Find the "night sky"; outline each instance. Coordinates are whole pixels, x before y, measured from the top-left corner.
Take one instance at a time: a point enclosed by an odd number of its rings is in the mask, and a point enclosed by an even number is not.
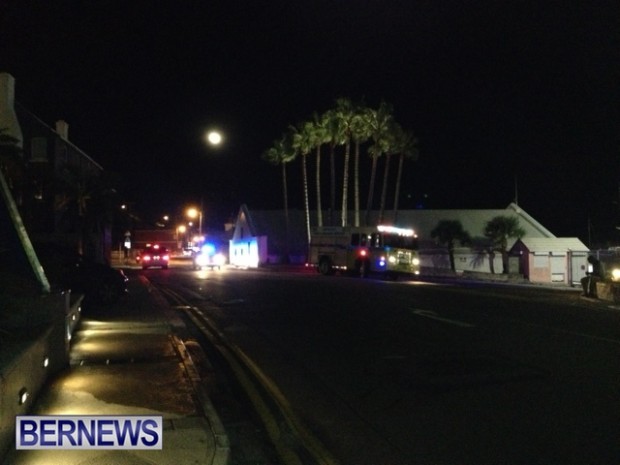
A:
[[[52,127],[59,118],[69,122],[69,139],[107,169],[123,174],[125,196],[143,211],[165,211],[202,198],[213,222],[236,211],[241,202],[255,208],[282,208],[280,170],[261,160],[261,154],[289,126],[333,107],[336,98],[345,97],[377,107],[382,98],[393,105],[397,122],[417,135],[420,142],[420,160],[407,166],[401,208],[503,208],[517,197],[520,206],[558,236],[579,236],[584,242],[620,239],[615,227],[619,223],[620,75],[620,2],[608,0],[566,1],[317,0],[311,1],[142,1],[56,1],[0,0],[0,69],[16,77],[16,100]],[[226,144],[217,150],[204,145],[203,134],[208,127],[218,127],[226,134]],[[291,207],[302,208],[298,164],[291,166]]]

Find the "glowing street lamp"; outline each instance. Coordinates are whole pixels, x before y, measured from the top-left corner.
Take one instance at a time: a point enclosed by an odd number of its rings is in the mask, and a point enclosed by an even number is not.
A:
[[[187,229],[185,225],[179,225],[176,229],[176,235],[177,245],[180,250],[183,246],[183,238],[185,234]]]
[[[186,212],[186,213],[188,217],[193,219],[197,217],[199,218],[199,236],[202,236],[202,211],[197,209],[193,207],[190,207]]]

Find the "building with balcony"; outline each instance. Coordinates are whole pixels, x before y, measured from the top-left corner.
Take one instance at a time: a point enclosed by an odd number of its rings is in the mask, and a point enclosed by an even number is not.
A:
[[[73,247],[78,251],[99,260],[109,257],[110,245],[110,232],[104,216],[106,210],[103,201],[107,187],[102,184],[103,168],[81,149],[69,140],[69,124],[59,119],[52,128],[30,111],[18,103],[15,98],[15,80],[9,73],[0,73],[0,135],[10,137],[18,151],[7,150],[6,143],[0,157],[0,163],[12,196],[30,236],[37,241],[58,241]]]

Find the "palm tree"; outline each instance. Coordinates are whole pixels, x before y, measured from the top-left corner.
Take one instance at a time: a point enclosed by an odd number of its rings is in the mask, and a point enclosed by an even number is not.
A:
[[[306,222],[307,242],[309,245],[311,239],[310,222],[309,197],[307,170],[307,161],[306,159],[312,148],[312,134],[313,132],[312,123],[307,122],[299,124],[297,127],[291,127],[292,135],[292,146],[295,151],[302,156],[302,174],[304,198],[304,203]]]
[[[495,268],[494,264],[495,250],[493,245],[487,238],[483,237],[473,237],[471,243],[471,247],[475,252],[475,256],[472,263],[475,267],[478,267],[484,265],[486,259],[489,261],[489,270],[490,274],[495,274]]]
[[[458,241],[461,245],[465,245],[471,243],[471,236],[464,230],[460,221],[456,220],[441,220],[431,232],[431,237],[436,240],[439,244],[447,247],[451,269],[454,273],[456,271],[455,267],[454,252],[455,242]]]
[[[296,153],[292,146],[290,134],[286,133],[279,139],[273,142],[273,146],[265,151],[262,156],[263,159],[275,165],[281,165],[282,185],[283,201],[285,221],[285,235],[286,239],[284,255],[285,261],[288,261],[290,245],[290,223],[288,203],[288,186],[286,168],[287,164],[294,160]]]
[[[411,131],[405,131],[399,126],[395,136],[394,145],[395,143],[394,149],[395,153],[399,154],[398,168],[395,188],[393,210],[393,220],[396,225],[398,219],[398,202],[400,194],[401,183],[404,161],[406,159],[417,161],[419,157],[418,141]]]
[[[348,190],[349,168],[351,137],[351,126],[354,112],[352,103],[349,99],[340,98],[336,100],[335,115],[340,121],[340,126],[342,131],[345,148],[343,167],[342,203],[341,218],[341,226],[347,226],[348,208]]]
[[[351,135],[354,146],[354,226],[360,226],[360,194],[359,177],[360,171],[359,167],[360,159],[360,146],[368,140],[371,135],[369,122],[367,118],[368,113],[363,106],[357,106],[354,111],[353,117],[351,123]]]
[[[323,144],[329,141],[328,132],[324,124],[324,120],[315,113],[312,120],[311,143],[316,151],[316,194],[317,198],[316,202],[317,214],[317,226],[322,227],[323,224],[321,193],[321,148]]]
[[[378,221],[379,224],[383,223],[389,177],[389,172],[391,161],[391,157],[396,151],[396,141],[398,136],[397,133],[402,130],[401,126],[393,120],[388,123],[388,127],[385,136],[386,143],[385,146],[385,158],[383,178],[379,212]]]
[[[338,116],[335,110],[331,109],[326,112],[322,115],[323,125],[326,130],[326,138],[329,145],[330,179],[330,213],[329,224],[334,226],[334,219],[336,192],[335,150],[337,145],[344,145],[344,133],[341,120]]]
[[[487,222],[484,229],[484,236],[490,240],[493,246],[493,250],[498,251],[502,254],[503,273],[508,274],[508,251],[507,249],[508,239],[513,238],[522,238],[525,234],[525,230],[520,227],[518,219],[516,217],[506,216],[497,216]]]
[[[369,109],[367,116],[373,144],[369,149],[369,154],[371,157],[371,172],[368,191],[368,196],[365,220],[365,224],[368,225],[370,221],[370,212],[372,208],[373,199],[377,165],[378,158],[388,150],[388,144],[387,135],[389,132],[389,126],[392,119],[392,107],[383,100],[377,110]]]

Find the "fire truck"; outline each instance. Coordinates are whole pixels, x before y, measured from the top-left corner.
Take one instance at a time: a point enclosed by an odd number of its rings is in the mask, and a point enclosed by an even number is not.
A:
[[[410,275],[418,275],[420,271],[420,262],[417,250],[417,236],[413,230],[391,226],[380,225],[375,227],[328,227],[314,228],[311,233],[311,242],[309,248],[309,265],[317,267],[318,271],[324,275],[330,275],[337,271],[351,272],[362,277],[367,277],[370,273],[387,275],[393,277],[403,274]]]

